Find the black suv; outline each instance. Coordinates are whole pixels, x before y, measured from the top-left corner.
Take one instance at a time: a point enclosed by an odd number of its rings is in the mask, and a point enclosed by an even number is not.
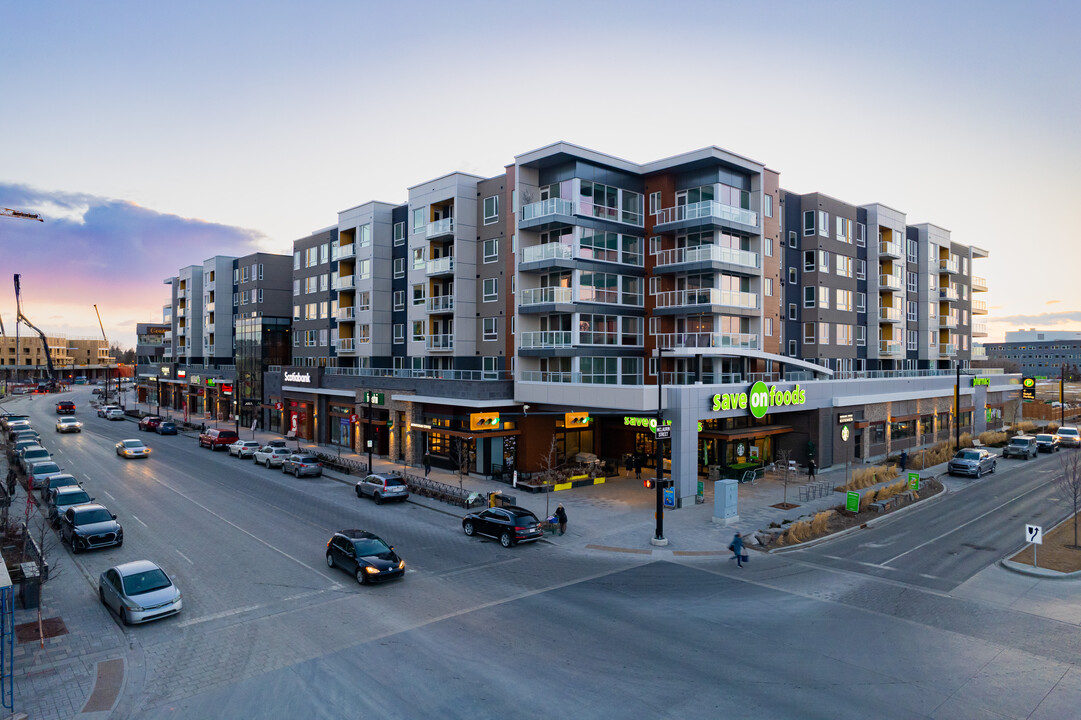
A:
[[[60,533],[62,542],[70,543],[73,553],[88,549],[111,546],[123,546],[123,531],[121,526],[116,520],[116,515],[112,513],[102,504],[90,503],[68,508],[60,519]]]
[[[535,541],[543,537],[543,531],[539,519],[530,511],[519,506],[510,505],[497,508],[489,508],[482,511],[470,513],[462,519],[463,530],[468,537],[477,534],[498,538],[503,547],[508,548],[518,543]]]
[[[405,562],[394,552],[394,548],[375,534],[357,529],[347,529],[334,534],[327,544],[326,559],[329,568],[339,567],[351,573],[359,583],[375,582],[400,577],[405,573]]]

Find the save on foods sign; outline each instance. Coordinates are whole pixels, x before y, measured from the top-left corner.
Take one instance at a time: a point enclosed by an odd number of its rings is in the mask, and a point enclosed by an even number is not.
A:
[[[763,418],[772,407],[799,406],[806,403],[806,393],[798,384],[790,390],[778,390],[775,385],[767,386],[763,381],[757,381],[751,388],[749,392],[737,393],[720,393],[712,396],[712,408],[714,412],[727,410],[748,409],[755,418]]]

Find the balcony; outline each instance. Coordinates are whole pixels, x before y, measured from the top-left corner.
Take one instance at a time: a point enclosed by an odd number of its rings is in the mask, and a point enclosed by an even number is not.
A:
[[[984,322],[973,322],[971,333],[973,337],[986,337],[988,334],[988,324]]]
[[[661,226],[679,223],[686,228],[722,222],[754,227],[758,227],[758,214],[750,210],[724,205],[716,201],[711,200],[679,206],[664,209],[654,215],[655,231],[664,232]]]
[[[215,355],[215,345],[205,345],[204,349],[207,355],[211,357]]]
[[[984,315],[988,314],[988,311],[986,302],[981,300],[973,300],[972,302],[971,311],[973,315]]]
[[[692,306],[713,305],[744,309],[758,309],[758,295],[754,293],[722,290],[717,288],[702,288],[698,289],[660,292],[656,296],[656,308],[674,308]]]
[[[900,259],[904,257],[904,249],[900,243],[891,241],[879,241],[879,255],[882,257]]]
[[[453,334],[434,334],[425,337],[425,345],[427,350],[434,352],[442,352],[453,351],[454,347],[454,338]]]
[[[353,306],[346,307],[338,307],[336,318],[340,321],[354,321],[356,317],[356,312],[357,308]]]
[[[879,279],[879,285],[881,290],[901,291],[903,287],[903,281],[900,275],[890,273],[892,274],[880,274]]]
[[[565,348],[572,348],[573,336],[572,331],[540,331],[536,332],[526,332],[520,333],[521,342],[519,347],[523,349],[533,348],[542,349]]]
[[[758,334],[743,333],[698,332],[700,333],[666,333],[656,335],[657,346],[663,350],[675,349],[718,348],[758,350],[760,346]]]
[[[887,307],[879,307],[879,322],[884,323],[897,323],[904,322],[904,313],[901,308]]]
[[[564,304],[573,302],[573,292],[571,288],[561,287],[545,287],[541,288],[536,288],[519,290],[519,306],[547,304]]]
[[[960,274],[960,262],[955,258],[940,258],[939,263],[939,273]]]
[[[899,342],[880,340],[879,347],[879,356],[897,356],[902,354],[903,350],[903,344]]]
[[[341,354],[351,354],[356,352],[356,342],[355,338],[339,338],[335,343],[336,350]]]
[[[976,276],[971,276],[971,287],[974,292],[984,292],[988,291],[987,279]]]
[[[215,301],[210,301],[205,304],[205,312],[211,313],[215,311],[215,307],[216,305]]]
[[[571,245],[555,242],[522,248],[522,264],[538,262],[550,260],[569,260],[573,258],[573,249]]]
[[[952,287],[944,287],[939,289],[939,301],[953,302],[958,300],[959,296],[955,288],[951,286]]]
[[[177,331],[177,335],[180,337],[184,337],[186,334],[186,328],[184,327],[178,327]]]
[[[973,346],[971,353],[971,360],[986,360],[987,358],[986,348],[983,345]]]
[[[952,357],[957,355],[957,346],[952,343],[939,343],[939,355],[945,357]]]
[[[522,229],[536,228],[553,225],[564,224],[573,224],[573,217],[575,213],[575,207],[572,201],[560,198],[551,198],[529,204],[522,207],[519,225]]]
[[[454,218],[445,218],[428,224],[425,235],[429,238],[433,238],[441,236],[454,234]]]
[[[454,259],[452,255],[427,261],[426,266],[426,276],[432,276],[448,274],[453,274],[454,270]]]
[[[948,315],[939,315],[939,324],[940,328],[946,328],[950,329],[958,327],[958,319],[956,316]]]
[[[426,309],[428,313],[448,313],[453,312],[454,306],[454,296],[450,295],[440,295],[431,297],[426,300]]]
[[[656,254],[656,268],[671,266],[687,263],[722,263],[750,269],[758,269],[760,265],[759,255],[753,252],[729,248],[716,245],[702,245],[702,246],[664,250]]]
[[[356,287],[356,275],[347,275],[345,276],[340,276],[335,279],[333,283],[333,289],[338,291],[352,289]]]
[[[344,245],[331,247],[331,259],[336,261],[343,259],[354,258],[356,255],[356,243],[351,243]]]

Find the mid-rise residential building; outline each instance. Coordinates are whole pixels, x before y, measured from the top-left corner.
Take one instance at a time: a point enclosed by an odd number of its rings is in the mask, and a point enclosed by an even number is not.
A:
[[[1009,372],[1018,372],[1026,376],[1057,378],[1064,374],[1070,378],[1081,374],[1081,331],[1040,331],[1032,329],[1006,332],[1004,343],[984,343],[987,357],[985,364],[990,367],[1003,367]]]
[[[136,366],[147,366],[159,364],[171,360],[172,354],[171,340],[172,342],[171,323],[167,322],[160,323],[137,323],[136,330]],[[171,315],[171,306],[168,307]]]
[[[234,415],[239,414],[239,424],[249,428],[256,419],[265,428],[270,409],[263,407],[263,376],[271,366],[280,367],[290,362],[293,259],[288,255],[278,255],[259,252],[238,258],[233,269],[233,284],[236,288],[233,305],[233,315],[236,370],[232,396],[235,400]]]

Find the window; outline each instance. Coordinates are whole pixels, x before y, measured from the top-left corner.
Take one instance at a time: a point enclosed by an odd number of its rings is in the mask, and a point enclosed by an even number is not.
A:
[[[797,344],[796,340],[789,340],[788,344],[789,350],[789,356],[795,357],[797,354]]]
[[[856,292],[856,312],[866,312],[866,293],[862,292]]]
[[[843,242],[851,244],[851,222],[848,218],[836,217],[836,239]]]
[[[329,262],[329,243],[324,243],[319,246],[320,254],[320,264],[325,264]]]
[[[425,216],[426,208],[418,208],[413,210],[413,232],[416,233],[423,231],[427,223],[426,224]]]
[[[916,301],[908,301],[907,314],[907,318],[909,322],[918,322],[918,306]]]
[[[816,289],[815,286],[805,286],[803,289],[803,304],[804,308],[815,308],[815,293]]]
[[[911,263],[918,263],[918,242],[913,239],[907,239],[907,260]]]
[[[866,247],[866,225],[862,223],[856,223],[856,245],[859,247]]]
[[[803,344],[807,345],[811,344],[815,344],[815,332],[816,324],[812,322],[803,323]]]
[[[404,291],[393,291],[393,310],[403,310],[405,306],[404,295]]]
[[[357,335],[356,342],[359,344],[366,344],[370,343],[370,324],[359,324],[357,327]]]
[[[829,289],[823,286],[818,294],[818,307],[822,309],[830,309],[830,302]]]
[[[788,308],[788,320],[797,320],[797,307],[796,303],[789,303]]]
[[[491,196],[484,199],[483,203],[484,217],[484,226],[498,222],[499,206],[499,196]]]
[[[908,274],[907,279],[907,288],[909,292],[918,292],[918,274],[914,272]]]
[[[866,345],[866,327],[861,325],[857,325],[855,329],[856,333],[856,345],[861,347]]]
[[[415,341],[423,342],[425,337],[424,330],[424,321],[414,321],[412,324],[412,340]]]
[[[773,296],[773,278],[764,278],[764,295],[771,297]]]
[[[483,280],[483,289],[482,302],[494,302],[498,300],[498,282],[497,278],[487,278]]]
[[[835,255],[836,263],[836,275],[844,277],[852,278],[852,264],[853,258],[841,255]]]
[[[301,314],[301,305],[293,305],[293,320],[298,321],[302,319]]]
[[[820,210],[818,213],[818,232],[820,236],[828,237],[829,233],[829,226],[828,215],[826,211]]]
[[[494,341],[498,339],[497,328],[497,318],[493,317],[482,318],[482,339],[485,341]]]
[[[363,291],[357,294],[357,311],[370,311],[370,291]]]
[[[815,234],[815,212],[810,210],[803,213],[803,232],[804,236],[809,236]]]
[[[772,218],[773,216],[773,203],[774,199],[773,196],[769,194],[764,194],[764,216]]]
[[[418,270],[425,268],[425,248],[414,248],[412,252],[413,256],[413,260],[412,265],[413,269]]]
[[[300,296],[300,279],[294,279],[293,284],[293,296]]]
[[[847,324],[837,324],[836,327],[837,332],[836,343],[837,345],[850,346],[853,344],[852,331],[854,326]]]
[[[426,297],[424,284],[415,284],[412,289],[413,297],[412,305],[416,306],[424,304]]]
[[[819,334],[818,341],[820,345],[828,345],[830,342],[830,323],[820,322],[818,325],[818,332]]]
[[[843,311],[852,311],[852,291],[848,290],[844,290],[837,288],[835,291],[835,309]]]
[[[258,279],[263,281],[264,277],[264,266],[261,262],[258,265]]]
[[[773,318],[765,318],[765,335],[769,337],[773,337]]]
[[[654,192],[649,194],[649,212],[651,215],[655,215],[659,213],[661,209],[661,192]]]
[[[318,246],[313,246],[306,251],[307,255],[305,261],[305,267],[313,267],[318,265],[318,253],[319,249]]]
[[[485,264],[497,262],[498,258],[498,239],[490,239],[483,242],[483,261]]]
[[[328,329],[320,329],[319,334],[319,345],[325,347],[328,345]]]
[[[804,272],[813,272],[815,269],[815,250],[804,251]]]
[[[399,246],[404,244],[405,240],[405,222],[398,222],[393,224],[393,242],[394,246]]]
[[[296,270],[300,269],[301,263],[301,251],[294,251],[294,256],[293,269]]]
[[[327,318],[331,317],[328,311],[328,304],[325,300],[319,303],[319,309],[320,317]]]
[[[818,256],[819,260],[818,267],[819,272],[824,273],[829,273],[830,265],[829,252],[824,250],[818,250]]]
[[[371,245],[372,237],[372,227],[371,222],[358,227],[357,246],[360,248],[368,247]]]
[[[918,350],[918,331],[914,330],[909,330],[907,334],[907,350],[912,351]]]
[[[262,304],[263,300],[263,290],[264,289],[260,288],[257,291],[257,302]]]
[[[365,280],[370,278],[371,268],[371,259],[365,259],[357,261],[356,265],[356,275],[358,280]]]
[[[788,273],[788,281],[789,285],[795,286],[797,283],[797,272],[796,268],[790,266]]]
[[[772,257],[774,253],[773,252],[773,242],[772,238],[764,238],[764,253],[766,257]]]
[[[796,231],[789,231],[788,235],[789,243],[789,247],[794,249],[798,247],[798,235]]]
[[[393,325],[393,344],[400,344],[404,343],[404,324],[401,323]]]
[[[403,278],[405,275],[405,258],[395,258],[393,261],[393,278]]]
[[[486,356],[482,358],[482,378],[487,380],[490,379],[498,379],[498,358],[494,356]]]
[[[856,278],[860,280],[865,279],[866,273],[866,259],[857,259],[856,266]]]

